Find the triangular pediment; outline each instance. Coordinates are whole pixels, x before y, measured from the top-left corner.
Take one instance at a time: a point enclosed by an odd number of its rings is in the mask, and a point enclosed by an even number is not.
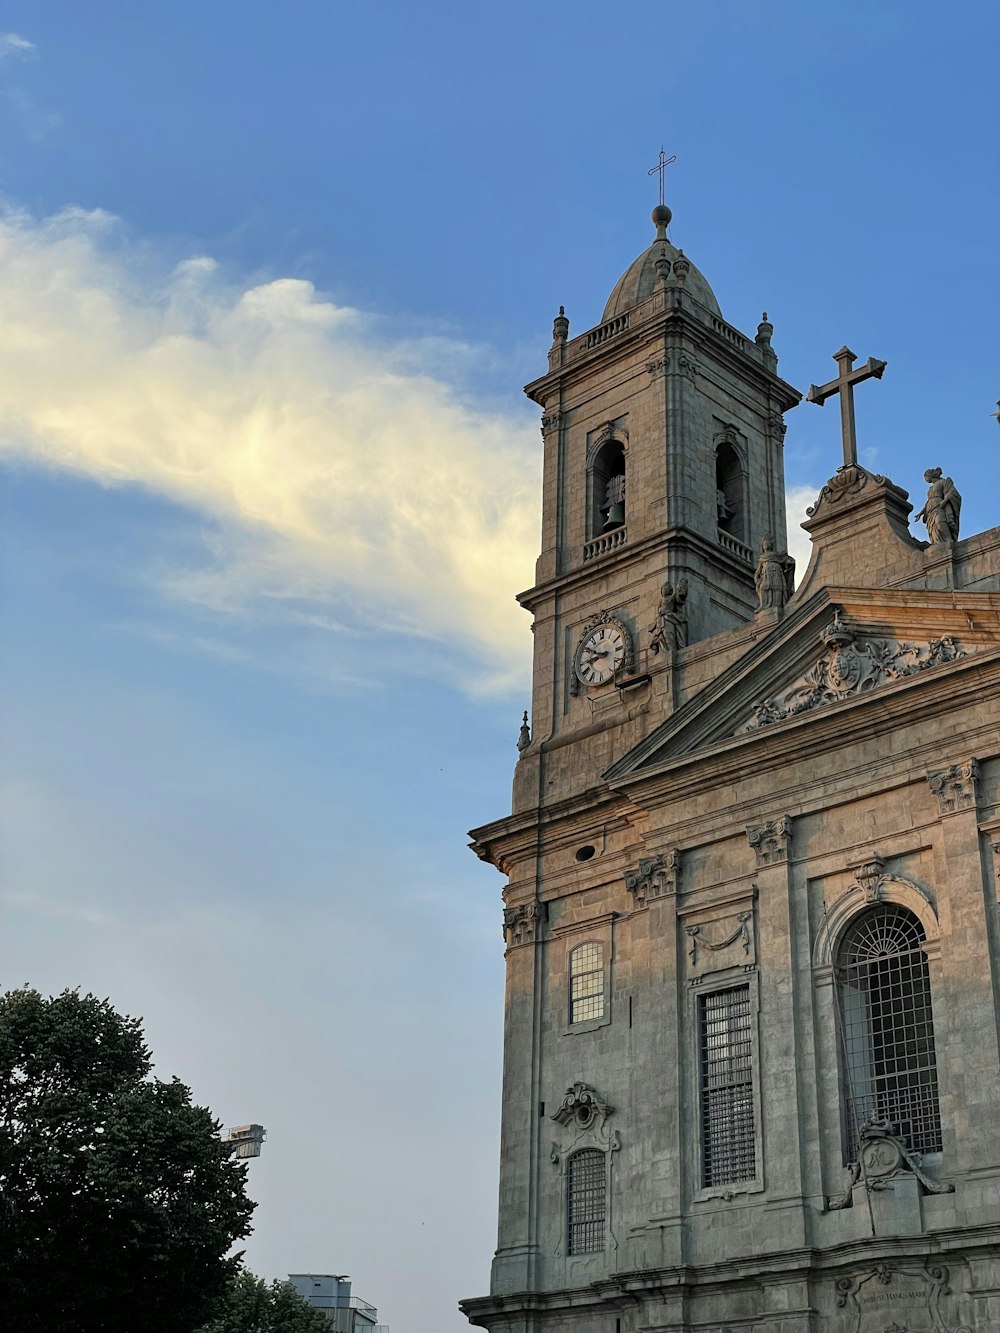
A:
[[[756,643],[608,770],[604,779],[614,781],[647,772],[688,756],[760,737],[859,702],[911,687],[937,673],[958,670],[983,653],[1000,654],[1000,594],[831,588],[820,590],[759,638]]]

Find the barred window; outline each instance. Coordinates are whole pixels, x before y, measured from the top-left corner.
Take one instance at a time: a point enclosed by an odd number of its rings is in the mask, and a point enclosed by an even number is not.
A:
[[[604,1237],[606,1194],[605,1154],[597,1149],[584,1149],[572,1154],[567,1163],[567,1205],[568,1251],[570,1255],[601,1251],[604,1247]]]
[[[574,1023],[590,1019],[601,1019],[604,1014],[604,970],[602,945],[596,942],[589,942],[576,947],[570,955],[570,1022]]]
[[[867,1122],[883,1123],[913,1151],[934,1152],[942,1149],[929,971],[924,947],[925,935],[918,918],[901,906],[886,903],[863,913],[846,931],[839,949],[836,970],[844,1072],[843,1106],[845,1162],[857,1161],[860,1127]]]
[[[702,1183],[704,1187],[756,1179],[756,1159],[752,1051],[752,1020],[749,985],[741,985],[699,997],[699,1024],[701,1087]]]

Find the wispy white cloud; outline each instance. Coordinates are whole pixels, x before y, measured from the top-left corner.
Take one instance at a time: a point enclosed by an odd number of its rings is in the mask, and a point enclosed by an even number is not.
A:
[[[529,657],[527,617],[513,603],[513,593],[530,583],[539,538],[540,448],[533,412],[513,402],[508,410],[482,407],[463,390],[480,349],[438,336],[393,336],[383,322],[321,296],[309,282],[284,277],[246,287],[232,284],[206,255],[175,264],[133,242],[111,215],[72,209],[42,221],[19,211],[0,216],[0,449],[37,463],[73,471],[106,486],[138,485],[172,500],[205,519],[203,556],[178,558],[156,570],[156,583],[169,596],[208,611],[216,623],[270,624],[362,641],[387,632],[446,646],[415,656],[483,691],[522,680]],[[799,487],[788,495],[790,546],[803,571],[809,549],[798,525],[814,493]],[[239,658],[246,646],[227,648],[215,631],[193,635],[188,646]],[[460,369],[448,376],[448,347]],[[364,677],[365,668],[354,661],[350,675]],[[324,670],[320,653],[307,671]]]
[[[35,44],[13,32],[0,33],[0,59],[11,58],[26,58],[36,54]]]
[[[442,338],[393,337],[378,320],[324,298],[306,281],[283,278],[244,288],[230,284],[207,256],[173,266],[131,244],[116,221],[104,213],[69,210],[45,220],[10,211],[0,222],[0,447],[13,454],[89,477],[104,485],[139,484],[207,518],[205,562],[163,572],[161,584],[172,595],[231,616],[294,615],[301,620],[334,620],[447,644],[478,663],[475,680],[489,688],[524,673],[528,619],[512,602],[513,593],[530,582],[538,541],[540,447],[533,413],[517,404],[508,411],[483,409],[442,372]],[[455,360],[467,365],[477,349],[455,344]]]

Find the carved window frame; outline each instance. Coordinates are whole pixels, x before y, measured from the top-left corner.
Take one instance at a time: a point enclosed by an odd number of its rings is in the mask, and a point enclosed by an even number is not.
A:
[[[556,1179],[559,1192],[558,1208],[546,1209],[546,1215],[554,1222],[557,1217],[560,1223],[554,1235],[553,1253],[567,1261],[568,1271],[596,1273],[619,1248],[615,1230],[613,1176],[614,1159],[621,1147],[620,1133],[608,1124],[615,1110],[589,1085],[578,1081],[569,1088],[560,1106],[550,1119],[556,1123],[549,1159],[557,1169]],[[569,1165],[580,1150],[596,1150],[603,1158],[604,1198],[603,1243],[601,1249],[569,1253],[571,1217],[569,1194]]]
[[[917,918],[924,932],[923,950],[928,966],[932,1030],[937,1034],[944,1030],[940,1023],[939,997],[943,992],[940,971],[941,935],[937,909],[931,894],[914,880],[892,873],[875,853],[853,869],[857,880],[837,897],[825,912],[813,942],[813,986],[827,994],[827,1012],[823,1018],[830,1026],[836,1062],[838,1103],[837,1114],[839,1133],[838,1157],[840,1165],[848,1165],[849,1152],[846,1131],[846,1095],[847,1083],[844,1052],[839,1029],[840,1019],[836,967],[844,937],[859,916],[876,904],[902,906]],[[939,1049],[936,1069],[939,1112],[943,1129],[948,1121],[944,1108],[946,1088],[942,1086],[942,1062]],[[942,1164],[943,1153],[933,1152],[922,1156],[933,1170]]]
[[[729,1202],[740,1196],[763,1192],[765,1187],[763,1154],[764,1146],[762,1111],[760,1041],[760,993],[758,968],[747,969],[735,967],[692,980],[688,986],[689,1054],[696,1129],[693,1139],[691,1166],[693,1180],[699,1183],[692,1196],[692,1203]],[[706,997],[742,986],[748,990],[750,1017],[752,1099],[754,1122],[754,1178],[704,1186],[705,1150],[702,1095],[701,1028],[702,1002]]]
[[[598,1022],[605,1017],[607,978],[607,967],[603,942],[589,938],[573,946],[568,953],[568,1023],[574,1027],[583,1022]],[[593,989],[589,987],[576,995],[576,982],[599,977],[599,981]],[[576,1018],[577,1007],[585,1011],[592,1007],[598,1011]],[[588,951],[596,951],[596,957]],[[585,966],[593,961],[594,966]]]
[[[612,976],[614,964],[614,915],[609,913],[597,919],[555,927],[551,933],[549,947],[553,998],[559,1006],[559,1025],[563,1035],[576,1035],[594,1031],[610,1024],[612,1019]],[[602,949],[604,978],[603,991],[603,1011],[601,1017],[572,1021],[572,993],[571,960],[574,951],[588,943],[599,944]]]
[[[835,1019],[838,1024],[838,1056],[842,1158],[845,1166],[858,1159],[858,1148],[851,1120],[851,1104],[858,1096],[852,1085],[843,1004],[846,989],[848,965],[843,957],[848,936],[863,919],[877,914],[904,913],[916,923],[922,936],[919,949],[906,950],[907,954],[919,953],[923,959],[923,976],[926,980],[926,1011],[924,1040],[929,1036],[933,1060],[931,1067],[934,1110],[926,1114],[927,1125],[932,1129],[936,1126],[938,1140],[942,1132],[940,1072],[934,1013],[934,989],[927,949],[926,933],[917,915],[902,904],[883,902],[865,905],[841,931],[834,955],[834,987]],[[881,980],[876,993],[883,1009],[888,1002],[890,1023],[894,1027],[900,1026],[893,1021],[902,1011],[904,1000],[891,993],[903,983],[892,978]],[[940,1148],[923,1148],[894,1127],[893,1131],[911,1152],[916,1152],[920,1159],[940,1160]],[[869,1064],[874,1068],[878,1063],[878,1048],[870,1034],[866,1048]],[[872,1084],[878,1088],[879,1077],[871,1073]],[[910,1075],[919,1070],[905,1070]],[[894,1080],[902,1077],[897,1073]]]

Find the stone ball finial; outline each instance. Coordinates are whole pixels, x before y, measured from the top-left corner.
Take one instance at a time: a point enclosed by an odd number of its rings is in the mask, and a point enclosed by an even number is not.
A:
[[[761,321],[758,326],[756,340],[757,344],[769,347],[771,342],[771,337],[773,333],[773,324],[768,321],[767,312],[763,312]]]
[[[553,323],[553,338],[555,342],[566,341],[569,329],[569,321],[565,314],[564,306],[560,305],[558,314]]]
[[[657,230],[657,239],[666,239],[666,229],[672,218],[672,213],[669,207],[664,204],[655,206],[651,214],[651,218]]]

